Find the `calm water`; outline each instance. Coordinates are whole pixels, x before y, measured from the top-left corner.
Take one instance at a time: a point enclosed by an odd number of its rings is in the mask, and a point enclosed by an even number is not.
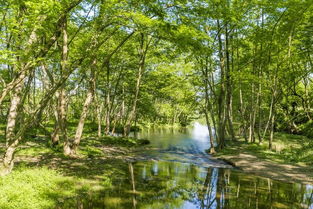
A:
[[[204,167],[232,168],[231,166],[221,161],[213,159],[204,151],[210,147],[207,127],[196,122],[193,127],[188,128],[176,129],[155,129],[145,130],[140,133],[138,133],[136,137],[141,138],[146,138],[150,140],[152,149],[144,153],[140,153],[140,155],[156,160],[175,161],[173,162],[189,163]]]
[[[313,209],[313,186],[309,185],[296,184],[292,184],[259,177],[244,173],[231,168],[223,162],[214,160],[204,153],[205,149],[209,148],[208,138],[205,127],[198,124],[192,129],[184,130],[165,130],[167,129],[150,130],[140,133],[140,137],[145,137],[151,140],[152,151],[137,153],[153,160],[141,161],[134,163],[126,163],[120,171],[112,176],[112,187],[94,194],[89,194],[83,197],[79,197],[76,201],[77,208],[128,208],[163,209],[171,208],[180,209],[207,208],[233,208],[237,209],[254,208],[258,209],[265,208],[291,209],[296,208],[302,208]]]

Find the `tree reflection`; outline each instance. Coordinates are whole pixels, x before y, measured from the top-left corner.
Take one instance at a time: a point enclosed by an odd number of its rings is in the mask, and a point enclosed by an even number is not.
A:
[[[90,196],[88,201],[80,201],[76,207],[81,208],[147,208],[151,209],[156,208],[199,208],[203,209],[254,208],[258,209],[263,208],[313,208],[313,187],[308,185],[294,184],[280,182],[269,179],[257,177],[233,170],[213,168],[206,169],[192,165],[172,162],[152,161],[154,162],[147,162],[131,163],[125,166],[125,170],[121,170],[120,175],[112,176],[113,186]]]

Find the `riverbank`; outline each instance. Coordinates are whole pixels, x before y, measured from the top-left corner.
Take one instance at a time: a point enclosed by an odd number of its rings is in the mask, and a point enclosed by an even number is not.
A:
[[[288,182],[294,182],[308,184],[313,184],[313,141],[303,136],[280,133],[276,133],[273,145],[273,150],[267,150],[267,141],[259,144],[246,143],[241,139],[236,142],[229,142],[227,147],[214,155],[214,158],[224,160],[236,167],[246,172],[261,176],[283,181]]]
[[[63,151],[63,146],[59,145],[52,147],[50,143],[41,136],[36,138],[30,139],[18,148],[15,155],[15,161],[17,165],[22,164],[36,163],[39,165],[50,166],[51,162],[46,161],[55,159],[68,161],[72,160],[93,159],[97,158],[106,159],[122,159],[131,161],[133,157],[135,152],[142,147],[150,143],[150,141],[146,139],[138,139],[130,137],[123,137],[105,136],[100,138],[91,136],[83,139],[75,156],[64,156]],[[0,145],[0,155],[2,155],[4,151],[4,141]]]
[[[34,138],[23,144],[17,151],[15,159],[15,166],[11,174],[4,177],[0,178],[0,208],[69,208],[81,204],[88,204],[83,202],[80,203],[76,202],[85,197],[84,201],[88,201],[88,195],[95,195],[113,186],[112,176],[118,178],[119,175],[123,175],[128,168],[129,163],[137,160],[135,152],[139,149],[143,149],[144,145],[148,144],[149,140],[141,139],[127,138],[106,136],[101,138],[92,137],[84,138],[81,143],[78,153],[75,157],[68,157],[63,155],[61,146],[53,148],[41,137]],[[4,143],[0,142],[0,153],[2,156],[4,149]]]

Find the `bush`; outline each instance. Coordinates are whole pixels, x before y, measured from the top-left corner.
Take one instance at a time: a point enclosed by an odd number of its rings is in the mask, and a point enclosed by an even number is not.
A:
[[[300,125],[299,128],[299,134],[306,136],[309,138],[313,138],[313,121],[312,120],[305,123]]]

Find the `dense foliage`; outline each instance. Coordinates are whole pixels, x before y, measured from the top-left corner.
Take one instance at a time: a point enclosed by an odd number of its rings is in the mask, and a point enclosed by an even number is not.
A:
[[[302,134],[312,137],[312,86],[313,8],[312,2],[308,0],[245,1],[241,0],[200,0],[194,1],[176,0],[156,1],[108,0],[47,0],[43,1],[31,0],[20,1],[2,0],[0,6],[0,103],[1,123],[5,124],[3,133],[6,144],[1,168],[3,174],[9,173],[14,166],[14,153],[19,144],[40,132],[45,134],[53,146],[62,145],[65,155],[75,155],[81,139],[86,121],[92,122],[99,137],[120,132],[127,137],[133,125],[142,124],[179,124],[185,126],[194,118],[205,117],[210,132],[211,152],[215,152],[214,143],[221,149],[225,146],[226,139],[235,140],[241,136],[248,142],[262,141],[268,139],[271,150],[274,131],[283,131],[295,134]],[[70,122],[77,126],[73,134],[68,127]],[[54,124],[53,132],[46,129],[47,124]]]

